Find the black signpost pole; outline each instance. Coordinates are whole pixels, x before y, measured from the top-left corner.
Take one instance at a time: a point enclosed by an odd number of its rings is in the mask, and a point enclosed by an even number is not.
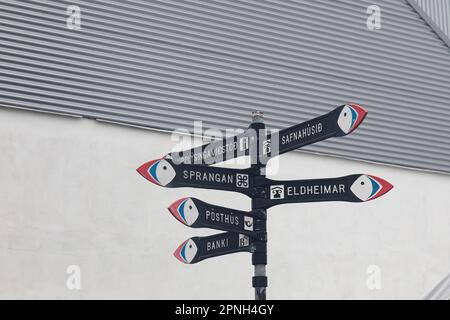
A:
[[[255,288],[255,300],[266,300],[267,276],[266,277],[267,254],[267,209],[256,209],[255,196],[259,196],[255,194],[252,198],[252,211],[257,213],[263,218],[261,222],[261,231],[264,237],[255,243],[254,250],[252,254],[252,263],[254,266],[254,276],[252,280],[253,287]],[[262,163],[259,158],[261,146],[260,141],[261,143],[260,135],[264,132],[265,126],[263,119],[263,113],[259,111],[254,111],[252,114],[252,122],[250,126],[256,133],[257,140],[256,141],[256,153],[250,153],[251,168],[255,176],[265,176],[265,164]]]
[[[172,152],[161,158],[144,163],[136,170],[147,180],[157,185],[170,188],[186,187],[201,188],[238,192],[251,197],[251,212],[212,205],[195,198],[182,198],[170,205],[169,210],[174,217],[185,225],[194,228],[212,228],[226,232],[205,237],[193,237],[183,242],[174,253],[175,257],[183,263],[192,264],[211,258],[239,252],[251,252],[254,269],[252,284],[255,289],[255,300],[266,300],[266,290],[268,283],[266,274],[267,258],[267,208],[286,203],[298,203],[331,201],[362,202],[373,200],[387,193],[393,186],[384,179],[368,174],[355,174],[336,178],[278,181],[266,178],[266,162],[272,157],[330,138],[348,135],[360,125],[368,112],[357,104],[344,104],[326,114],[282,130],[277,135],[267,134],[262,112],[256,110],[252,114],[252,121],[247,131],[232,138],[214,142],[182,152]],[[248,169],[237,169],[209,166],[211,158],[222,162],[230,158],[235,158],[249,154],[251,165]]]

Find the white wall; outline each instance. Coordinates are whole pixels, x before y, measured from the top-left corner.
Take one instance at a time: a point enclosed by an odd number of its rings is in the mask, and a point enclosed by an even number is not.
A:
[[[250,254],[243,253],[207,260],[194,265],[183,265],[171,255],[181,242],[191,236],[210,234],[216,231],[187,228],[175,220],[166,209],[167,205],[183,196],[194,196],[211,203],[248,210],[251,202],[243,195],[217,191],[186,189],[164,189],[150,184],[136,173],[135,169],[144,162],[165,154],[173,145],[168,134],[102,123],[85,119],[75,119],[16,110],[0,109],[0,298],[93,298],[254,299],[250,281],[253,273]],[[450,176],[416,171],[330,157],[294,152],[280,157],[280,171],[275,178],[286,179],[338,176],[356,173],[370,173],[387,179],[396,187],[382,198],[363,204],[344,203],[296,204],[275,207],[269,210],[269,282],[268,297],[273,299],[326,298],[350,298],[371,299],[420,298],[450,271]],[[66,268],[71,264],[80,265],[82,274],[82,287],[79,291],[66,289]],[[368,265],[378,265],[381,269],[381,290],[369,290],[366,285]]]

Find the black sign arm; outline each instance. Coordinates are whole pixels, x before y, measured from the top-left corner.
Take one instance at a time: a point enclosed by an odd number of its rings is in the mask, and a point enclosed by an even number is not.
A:
[[[157,185],[171,188],[186,187],[212,189],[237,192],[250,195],[253,183],[250,169],[234,169],[202,165],[174,164],[172,160],[163,158],[148,162],[141,166],[138,171],[144,178]]]
[[[192,237],[181,244],[174,253],[174,256],[183,263],[191,264],[199,262],[206,259],[239,252],[251,252],[252,248],[252,243],[249,236],[238,233],[230,232],[226,232],[210,236],[202,237]]]
[[[210,228],[218,230],[242,233],[253,237],[255,232],[262,231],[262,221],[266,218],[257,212],[236,210],[230,208],[218,206],[207,203],[195,198],[187,197],[178,200],[171,204],[168,209],[173,216],[179,221],[185,225],[194,228]]]
[[[371,175],[361,174],[355,174],[347,176],[335,178],[303,180],[276,181],[265,178],[254,182],[263,190],[261,197],[255,200],[259,208],[268,208],[276,205],[288,203],[320,202],[329,201],[360,202],[370,201],[379,197],[391,190],[393,186],[385,180]]]
[[[350,133],[358,127],[365,117],[367,113],[363,108],[355,104],[346,104],[338,107],[332,111],[326,114],[313,119],[291,127],[281,130],[277,133],[278,137],[278,142],[279,154],[283,154],[292,150],[306,146],[332,137],[344,136]],[[276,154],[271,155],[275,156]]]
[[[165,158],[170,159],[176,164],[203,164],[208,165],[221,162],[249,154],[251,144],[255,138],[251,130],[248,129],[244,132],[234,136],[228,137],[186,150],[178,152],[172,152],[166,155]]]
[[[248,169],[232,169],[219,167],[215,167],[203,165],[180,165],[175,167],[176,173],[175,179],[171,183],[166,186],[171,187],[189,187],[220,190],[238,192],[240,193],[249,194],[252,187],[252,175]]]

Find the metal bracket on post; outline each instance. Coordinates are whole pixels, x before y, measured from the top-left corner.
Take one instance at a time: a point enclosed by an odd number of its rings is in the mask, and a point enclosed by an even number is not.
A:
[[[267,276],[266,277],[267,254],[267,221],[266,216],[268,212],[264,209],[258,209],[258,214],[264,217],[259,223],[260,230],[264,235],[264,239],[262,239],[256,243],[252,255],[252,263],[254,266],[254,276],[252,280],[252,285],[255,289],[255,300],[266,300]],[[261,131],[265,129],[265,126],[263,118],[263,112],[259,111],[254,111],[252,114],[252,121],[250,128],[255,129],[257,138],[256,145],[257,145],[256,154],[250,154],[251,167],[255,172],[256,175],[265,177],[265,165],[261,163],[259,158],[260,150],[260,137]],[[256,194],[252,196],[252,210],[256,210],[255,202]]]

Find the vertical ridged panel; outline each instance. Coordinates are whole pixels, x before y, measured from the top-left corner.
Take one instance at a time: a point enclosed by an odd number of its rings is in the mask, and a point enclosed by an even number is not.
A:
[[[450,39],[450,0],[415,0],[424,11],[432,20],[443,32]]]

